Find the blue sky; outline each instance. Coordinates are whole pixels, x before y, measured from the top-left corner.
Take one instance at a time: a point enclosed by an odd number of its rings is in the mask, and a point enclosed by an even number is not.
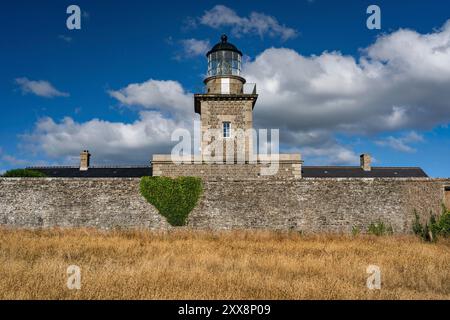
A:
[[[450,4],[445,1],[327,1],[323,0],[273,1],[92,1],[16,1],[2,4],[0,36],[1,46],[0,73],[0,170],[33,165],[76,164],[79,150],[90,149],[95,164],[146,164],[154,152],[170,152],[170,133],[174,128],[191,126],[194,117],[192,94],[200,90],[206,66],[204,50],[217,42],[223,32],[245,53],[247,62],[244,72],[248,80],[257,83],[260,96],[254,111],[255,125],[261,128],[280,128],[281,145],[285,151],[301,151],[306,165],[340,164],[355,165],[360,152],[370,152],[379,166],[420,166],[431,176],[450,176],[450,104],[450,22]],[[68,30],[66,9],[69,4],[78,4],[82,11],[82,30]],[[381,7],[382,30],[366,29],[366,9],[371,3]]]

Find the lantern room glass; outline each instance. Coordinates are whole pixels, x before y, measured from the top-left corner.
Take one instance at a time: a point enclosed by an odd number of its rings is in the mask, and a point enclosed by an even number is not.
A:
[[[213,52],[208,55],[208,77],[215,76],[230,75],[241,76],[241,55],[237,52],[225,50],[222,50]]]

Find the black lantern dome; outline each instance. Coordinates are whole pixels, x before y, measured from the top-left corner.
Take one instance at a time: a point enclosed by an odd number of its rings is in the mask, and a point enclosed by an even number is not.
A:
[[[236,76],[240,76],[241,72],[242,52],[238,50],[236,46],[228,42],[228,39],[226,35],[221,35],[221,42],[217,43],[206,55],[208,59],[208,70],[207,77],[220,76],[228,76],[232,75]]]
[[[236,46],[228,42],[228,38],[227,35],[223,34],[221,37],[221,42],[217,43],[206,55],[209,56],[211,53],[224,50],[225,51],[230,51],[235,52],[242,56],[242,52],[239,50],[238,50]]]

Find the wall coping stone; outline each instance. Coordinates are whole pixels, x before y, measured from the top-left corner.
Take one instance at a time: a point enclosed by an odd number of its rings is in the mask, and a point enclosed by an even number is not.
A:
[[[22,181],[20,180],[28,181],[78,181],[82,180],[91,181],[109,181],[114,180],[121,181],[138,181],[142,178],[118,177],[99,178],[75,177],[71,178],[63,177],[37,177],[0,177],[0,181]],[[420,177],[414,178],[389,178],[377,177],[363,178],[359,177],[341,178],[332,177],[320,178],[315,178],[307,177],[300,180],[313,181],[374,181],[372,180],[381,181],[426,181],[450,183],[450,178],[424,178]],[[203,180],[232,181],[237,181],[235,182],[253,180],[258,181],[264,179],[264,177],[272,177],[272,180],[300,181],[299,179],[273,176],[263,176],[259,177],[251,177],[243,179],[242,178],[224,177],[214,177],[206,178]],[[268,182],[266,178],[264,182]]]

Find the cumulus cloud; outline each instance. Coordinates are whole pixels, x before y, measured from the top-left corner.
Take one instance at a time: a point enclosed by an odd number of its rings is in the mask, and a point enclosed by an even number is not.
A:
[[[204,25],[217,29],[230,26],[233,34],[238,37],[247,34],[256,34],[263,38],[264,35],[268,35],[271,37],[279,37],[283,40],[287,40],[296,37],[298,33],[295,29],[287,27],[279,23],[276,18],[262,13],[253,12],[247,17],[241,17],[233,10],[223,5],[215,5],[212,9],[205,12],[204,15],[199,18],[199,22]]]
[[[201,40],[192,38],[190,39],[186,39],[180,40],[183,50],[181,54],[177,55],[177,58],[181,59],[182,58],[191,58],[193,57],[205,55],[211,46],[209,41],[207,40]]]
[[[181,84],[176,81],[166,80],[168,81],[151,79],[142,83],[133,83],[121,89],[108,91],[110,95],[124,105],[140,107],[148,109],[160,110],[164,112],[169,112],[176,116],[183,116],[188,112],[192,112],[193,108],[193,97],[191,93],[185,91]]]
[[[33,132],[22,137],[25,148],[37,152],[45,152],[49,157],[64,158],[66,162],[77,163],[80,150],[89,149],[93,156],[93,162],[99,164],[148,164],[152,154],[170,152],[172,144],[171,137],[173,130],[187,125],[186,124],[163,116],[160,112],[152,111],[141,111],[139,115],[139,119],[132,123],[112,122],[95,119],[81,123],[75,121],[68,116],[58,123],[47,117],[38,121]]]
[[[320,129],[316,129],[301,131],[289,130],[288,128],[280,129],[280,138],[282,146],[282,151],[292,153],[301,153],[306,165],[310,165],[314,164],[319,165],[323,165],[328,164],[333,165],[358,163],[359,157],[351,147],[347,145],[343,145],[334,135],[332,131]]]
[[[47,98],[60,97],[68,97],[69,95],[68,93],[62,92],[56,89],[50,82],[43,80],[30,80],[25,77],[15,79],[16,84],[19,85],[23,93],[26,94],[31,93],[43,97]]]
[[[424,142],[423,136],[416,133],[416,132],[412,131],[399,137],[389,136],[387,138],[375,141],[378,146],[386,146],[394,149],[398,151],[410,153],[416,152],[416,150],[410,145],[415,143]]]
[[[172,81],[155,80],[151,79],[142,83],[134,83],[120,89],[109,91],[110,96],[126,106],[135,108],[138,112],[138,119],[132,123],[112,122],[99,119],[95,119],[85,122],[76,122],[72,117],[66,117],[59,122],[49,117],[41,118],[35,125],[34,130],[30,133],[22,135],[22,148],[32,151],[34,154],[43,153],[52,158],[63,158],[65,163],[77,163],[80,150],[89,149],[93,156],[93,162],[99,164],[148,164],[153,153],[169,153],[176,142],[171,142],[171,135],[174,130],[182,128],[187,129],[192,132],[194,122],[193,97],[191,93],[185,91],[180,83]]]
[[[450,123],[450,23],[449,21],[440,29],[428,34],[420,34],[411,30],[400,30],[380,37],[369,47],[362,49],[359,57],[347,56],[337,52],[325,52],[319,55],[304,56],[293,50],[284,48],[269,48],[245,65],[244,72],[248,82],[257,83],[259,99],[254,111],[255,126],[261,128],[280,128],[281,148],[285,151],[301,151],[307,163],[354,164],[358,162],[357,152],[364,152],[336,137],[370,137],[375,143],[405,152],[414,151],[412,145],[421,141],[419,131]],[[139,108],[141,117],[135,122],[128,124],[94,120],[79,124],[68,117],[60,123],[48,118],[40,120],[35,129],[27,138],[38,148],[53,156],[78,155],[79,150],[86,148],[92,149],[101,158],[113,162],[132,162],[137,159],[149,159],[151,154],[157,152],[168,152],[170,141],[169,132],[178,127],[192,128],[192,123],[182,121],[193,117],[193,103],[192,94],[186,91],[180,83],[175,81],[161,81],[151,79],[145,82],[131,84],[121,89],[109,91],[110,95],[124,105]],[[398,132],[410,132],[398,136]]]
[[[302,141],[309,141],[314,133],[321,132],[320,136],[330,143],[336,133],[351,135],[375,136],[385,132],[431,129],[436,126],[450,122],[450,89],[450,21],[440,29],[430,34],[420,34],[411,30],[401,30],[379,37],[374,44],[362,50],[359,59],[336,52],[325,52],[317,56],[304,56],[293,50],[284,48],[273,48],[265,50],[252,61],[246,64],[244,70],[247,81],[257,83],[260,99],[254,111],[257,126],[267,128],[281,128],[281,138],[290,146],[302,145]],[[324,140],[314,144],[317,149],[323,146]],[[304,151],[311,147],[306,144]]]
[[[306,165],[333,165],[352,164],[356,164],[359,160],[359,156],[352,150],[348,147],[342,145],[330,139],[324,146],[319,146],[299,148],[300,153],[301,152],[304,159],[307,159]]]

